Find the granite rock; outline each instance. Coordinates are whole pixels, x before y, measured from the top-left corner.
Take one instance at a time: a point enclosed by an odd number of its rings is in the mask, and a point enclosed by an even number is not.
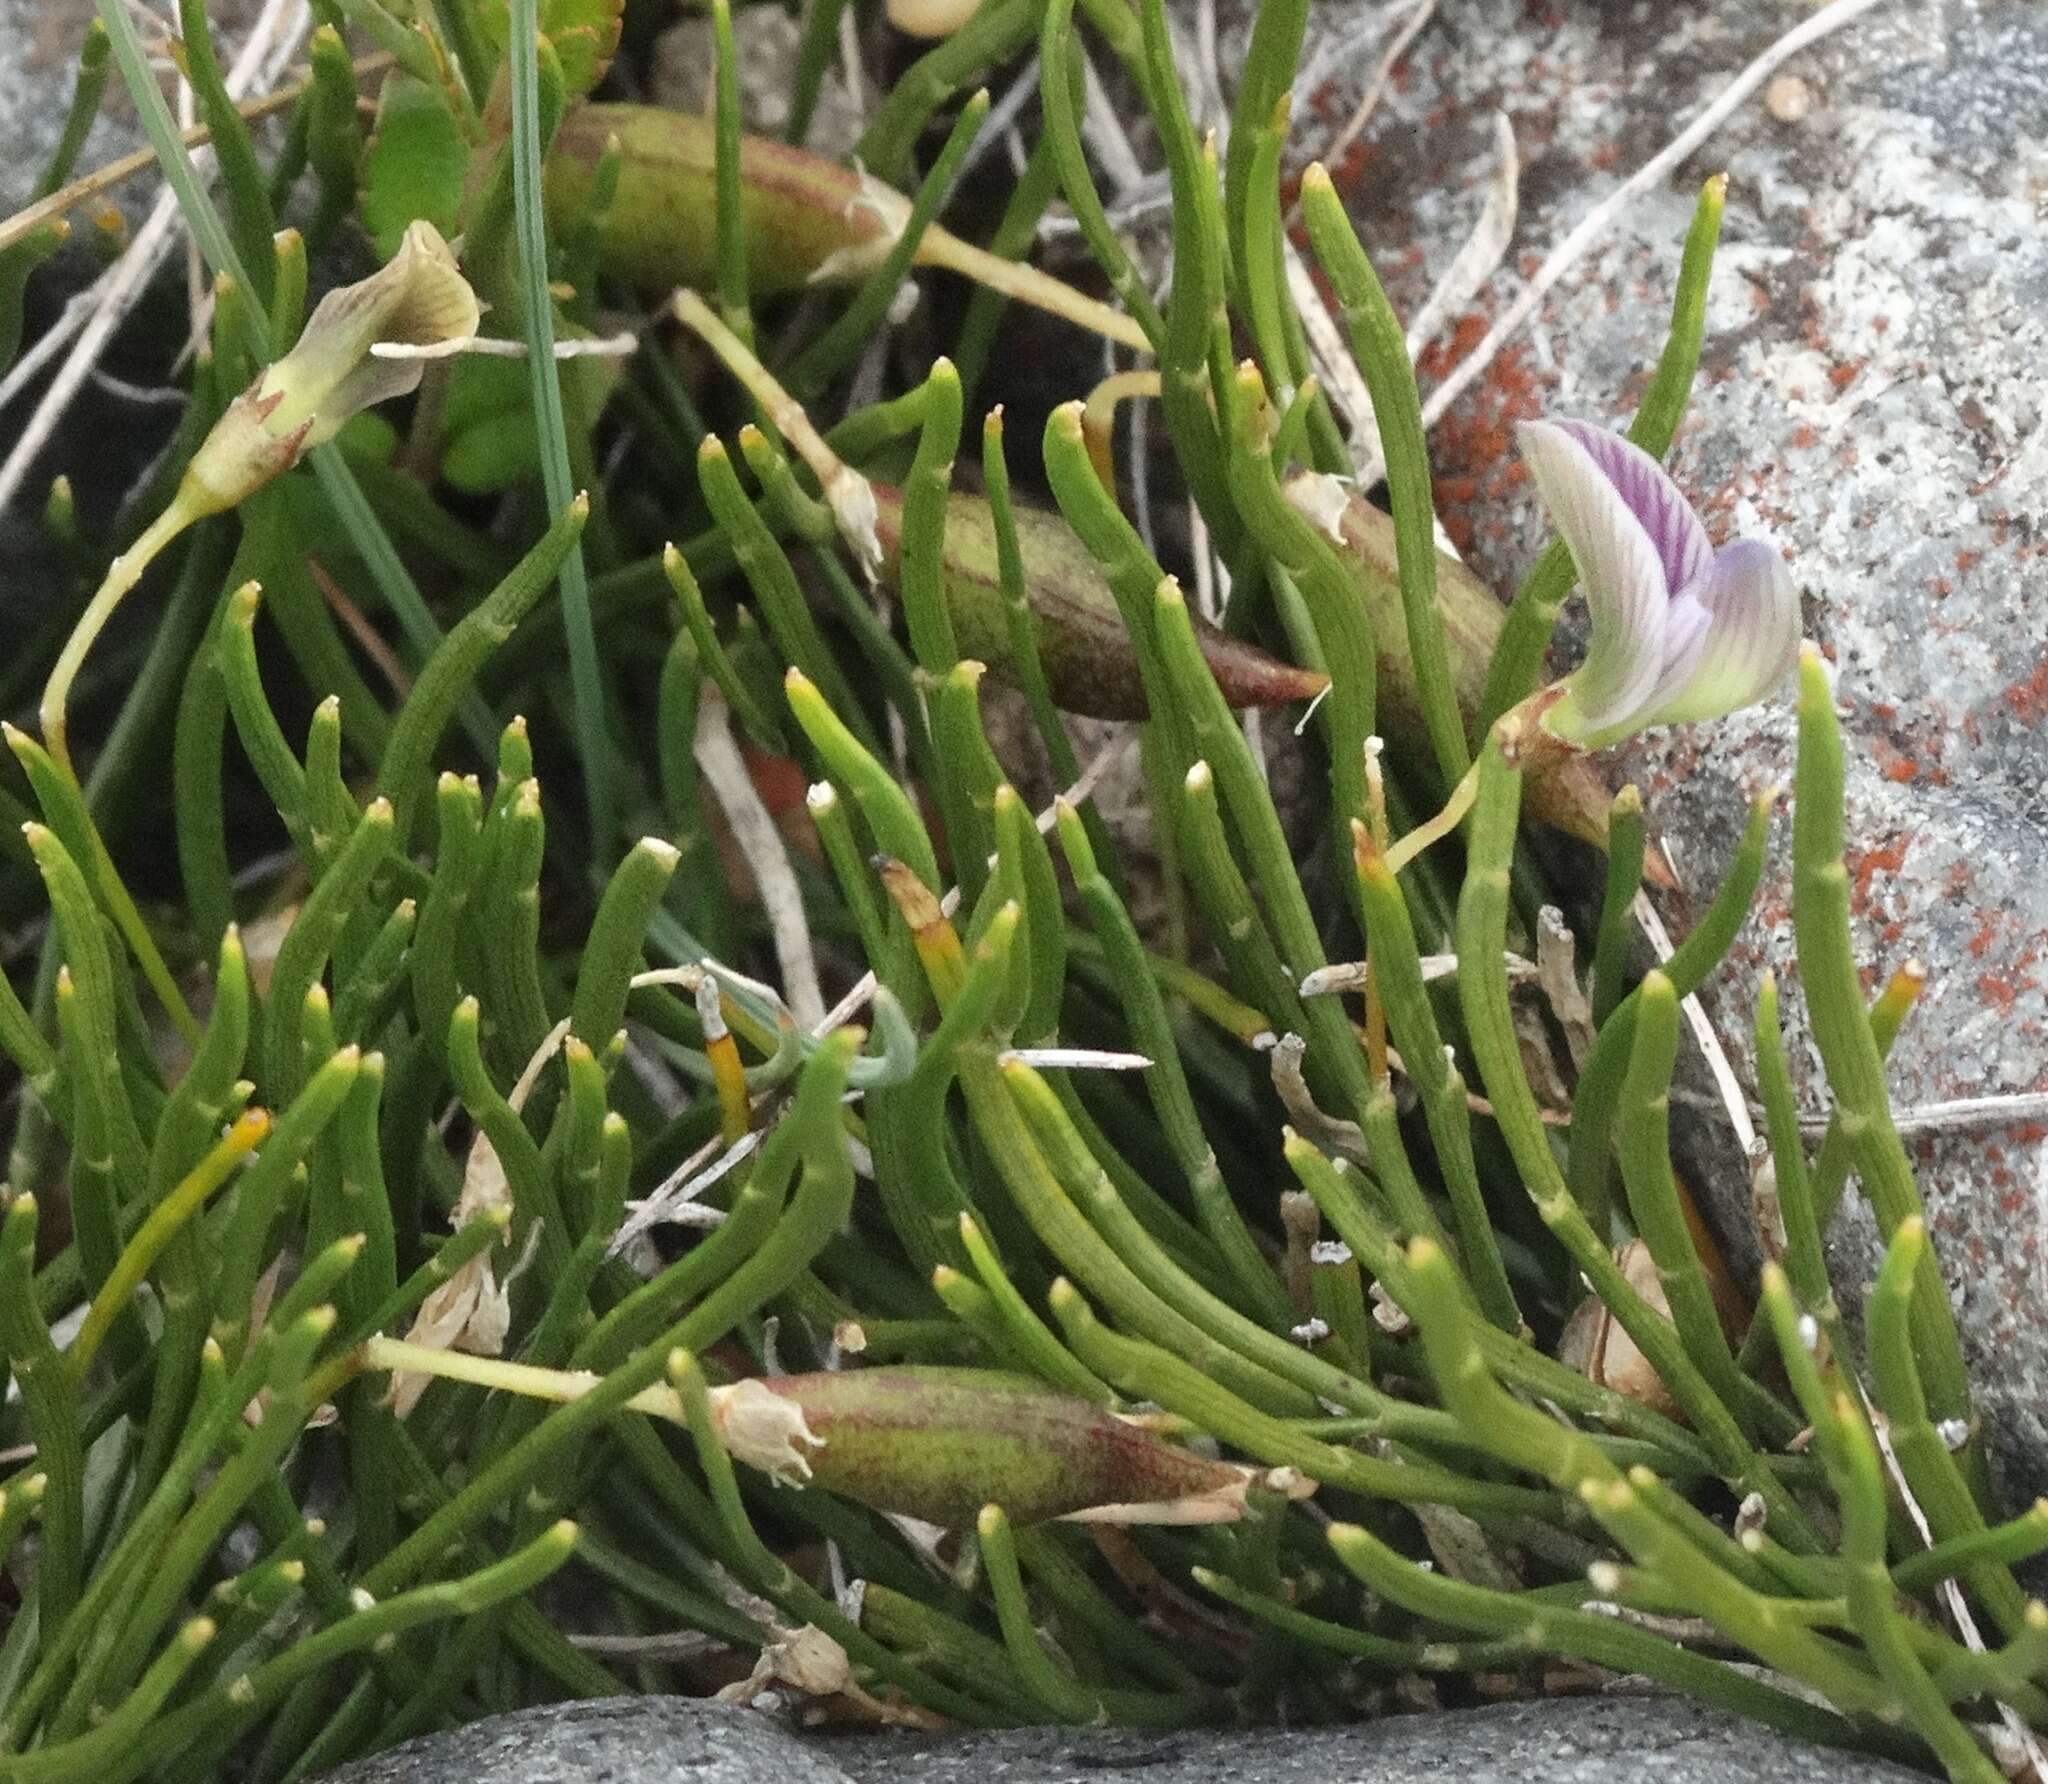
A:
[[[848,1784],[843,1771],[761,1713],[713,1702],[675,1697],[604,1699],[534,1708],[415,1740],[327,1775],[325,1784],[655,1784]]]
[[[1698,388],[1669,463],[1718,537],[1756,533],[1783,548],[1805,593],[1808,628],[1834,667],[1850,758],[1848,814],[1858,945],[1872,987],[1909,957],[1925,962],[1929,990],[1892,1056],[1896,1108],[2048,1089],[2048,456],[2040,375],[2048,327],[2048,13],[2017,0],[1930,0],[1872,9],[1789,64],[1668,181],[1641,195],[1571,270],[1431,437],[1442,517],[1472,563],[1505,594],[1529,565],[1546,532],[1512,448],[1512,423],[1540,413],[1625,422],[1661,345],[1680,245],[1700,182],[1726,169],[1729,195]],[[1334,170],[1398,303],[1411,313],[1469,232],[1493,163],[1494,113],[1511,119],[1522,156],[1521,213],[1504,268],[1421,358],[1424,398],[1558,240],[1794,20],[1785,6],[1750,0],[1695,9],[1645,3],[1582,7],[1476,0],[1440,11],[1406,57],[1357,149]],[[2048,1486],[2048,1127],[2010,1115],[1910,1139],[1998,1473],[2015,1502]],[[1642,738],[1619,763],[1640,784],[1688,891],[1668,907],[1675,928],[1704,902],[1731,854],[1750,788],[1791,782],[1793,714],[1784,698],[1728,720]],[[1742,1075],[1756,984],[1767,967],[1795,985],[1786,834],[1780,834],[1755,917],[1705,999]],[[1380,58],[1349,8],[1317,8],[1304,66],[1325,71],[1295,113],[1301,161],[1329,142]],[[1734,1254],[1755,1259],[1748,1176],[1717,1115],[1723,1146],[1698,1175]],[[1873,1277],[1879,1253],[1868,1206],[1852,1191],[1830,1235],[1832,1263],[1851,1303]],[[1788,1041],[1808,1111],[1823,1111],[1821,1076],[1794,990]],[[1242,16],[1223,34],[1226,69],[1242,41]]]
[[[95,10],[94,0],[0,0],[0,195],[0,218],[28,203],[64,128],[76,77],[77,57]],[[73,175],[82,174],[140,146],[143,140],[136,114],[123,88],[118,69],[112,69],[100,110],[81,150]],[[261,7],[261,0],[210,0],[206,9],[225,66]],[[141,216],[157,187],[152,177],[133,180],[110,195],[132,223]],[[86,220],[82,215],[73,225],[82,229]]]
[[[758,1713],[678,1698],[622,1699],[533,1709],[416,1741],[328,1775],[325,1784],[748,1784],[1163,1784],[1316,1784],[1341,1777],[1349,1784],[1407,1784],[1455,1775],[1468,1784],[1828,1784],[1850,1768],[1870,1784],[1905,1783],[1919,1773],[1774,1734],[1719,1711],[1677,1700],[1613,1696],[1529,1702],[1314,1730],[1190,1730],[1167,1734],[1047,1728],[925,1736],[888,1734],[799,1739]]]
[[[1874,1784],[1904,1783],[1921,1775],[1887,1763],[1781,1737],[1716,1710],[1674,1699],[1615,1697],[1538,1700],[1452,1712],[1398,1716],[1353,1726],[1299,1730],[1190,1731],[1167,1734],[1065,1729],[1028,1729],[945,1737],[876,1736],[843,1743],[829,1750],[857,1784],[1206,1784],[1227,1778],[1234,1784],[1422,1784],[1453,1777],[1465,1784],[1819,1784],[1852,1775]]]

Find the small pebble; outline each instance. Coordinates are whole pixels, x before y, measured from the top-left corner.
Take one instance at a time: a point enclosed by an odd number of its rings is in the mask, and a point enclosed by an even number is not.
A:
[[[1811,88],[1803,78],[1794,74],[1781,74],[1772,80],[1767,89],[1765,99],[1766,108],[1772,117],[1783,123],[1796,124],[1808,116],[1814,104],[1814,96]]]

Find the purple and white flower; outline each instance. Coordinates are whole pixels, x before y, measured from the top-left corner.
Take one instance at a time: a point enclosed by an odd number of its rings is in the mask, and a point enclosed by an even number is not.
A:
[[[1558,739],[1586,749],[1609,745],[1645,728],[1721,716],[1753,703],[1767,694],[1794,665],[1800,641],[1799,600],[1786,565],[1773,545],[1741,538],[1714,551],[1698,514],[1654,458],[1618,434],[1588,423],[1538,421],[1519,426],[1518,441],[1544,503],[1572,555],[1590,609],[1591,639],[1585,660],[1564,682],[1541,722]]]

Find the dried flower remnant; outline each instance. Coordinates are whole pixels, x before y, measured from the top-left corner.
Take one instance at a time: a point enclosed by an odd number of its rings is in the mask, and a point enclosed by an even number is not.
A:
[[[481,318],[480,302],[457,266],[453,251],[429,222],[409,226],[394,257],[363,281],[329,292],[312,313],[292,350],[262,372],[228,408],[193,458],[179,500],[200,513],[221,511],[248,496],[310,449],[332,439],[346,422],[360,411],[416,389],[426,368],[419,357],[383,358],[372,352],[376,345],[436,346],[474,336]]]
[[[201,519],[227,511],[297,463],[303,452],[329,441],[361,410],[416,389],[426,367],[418,358],[383,359],[371,352],[376,344],[433,345],[474,335],[482,312],[475,294],[458,269],[453,251],[431,224],[417,221],[406,232],[398,251],[385,266],[362,281],[329,292],[315,309],[290,352],[265,369],[227,408],[189,462],[174,498],[130,549],[117,558],[64,646],[45,686],[39,714],[45,741],[60,763],[68,764],[65,715],[68,692],[96,636],[154,558],[180,533]]]
[[[1591,610],[1592,638],[1585,662],[1563,681],[1540,721],[1552,736],[1584,749],[1601,748],[1649,727],[1721,716],[1758,701],[1789,673],[1799,647],[1800,619],[1797,593],[1778,550],[1761,540],[1737,539],[1715,552],[1697,512],[1652,456],[1620,436],[1583,422],[1529,422],[1517,430],[1522,452],[1555,525],[1570,550]]]

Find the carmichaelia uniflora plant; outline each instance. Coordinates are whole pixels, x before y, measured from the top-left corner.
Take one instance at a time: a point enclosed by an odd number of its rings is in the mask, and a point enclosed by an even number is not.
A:
[[[216,201],[168,111],[134,13],[105,0],[45,198],[0,233],[0,347],[83,182],[65,182],[110,65],[121,70],[213,283],[170,447],[97,530],[54,488],[55,593],[8,675],[42,735],[13,728],[0,893],[34,975],[0,982],[0,1044],[19,1072],[0,1236],[0,1780],[293,1779],[416,1732],[539,1699],[649,1689],[785,1694],[853,1719],[914,1723],[1304,1721],[1638,1677],[1827,1742],[1991,1779],[2048,1728],[2048,1616],[2012,1572],[2048,1545],[2048,1506],[1998,1520],[1947,1299],[1885,1093],[1882,1058],[1918,983],[1902,973],[1867,1007],[1850,947],[1840,740],[1829,682],[1774,549],[1712,539],[1660,466],[1688,403],[1724,191],[1708,180],[1677,270],[1670,337],[1625,439],[1584,421],[1531,423],[1519,448],[1560,535],[1507,607],[1437,545],[1422,413],[1402,329],[1328,177],[1308,169],[1300,214],[1376,414],[1387,507],[1361,489],[1290,285],[1281,171],[1308,0],[1264,0],[1220,150],[1191,116],[1162,0],[899,8],[919,33],[846,168],[803,148],[844,8],[807,6],[785,144],[744,137],[725,0],[710,121],[590,98],[639,23],[612,0],[324,0],[268,166],[192,0],[173,51],[220,169]],[[1769,981],[1753,1038],[1783,1228],[1754,1298],[1732,1280],[1674,1164],[1666,1115],[1682,1008],[1735,939],[1763,869],[1771,800],[1760,799],[1722,887],[1674,954],[1632,982],[1629,914],[1657,861],[1635,791],[1606,792],[1598,752],[1623,735],[1767,699],[1797,662],[1799,752],[1792,842],[1799,974],[1834,1105],[1819,1148],[1804,1143]],[[1147,116],[1172,184],[1165,298],[1098,193],[1083,126],[1086,66]],[[1035,454],[1003,431],[1013,298],[1139,351],[1140,364],[1053,410]],[[1038,88],[985,247],[936,227],[991,108],[976,86],[1035,48]],[[1098,812],[1065,713],[1125,723],[1141,753],[1150,845]],[[1820,1241],[1853,1175],[1889,1244],[1859,1330],[1838,1314]],[[1228,605],[1198,616],[1133,517],[1171,489],[1228,575]],[[1062,795],[1034,814],[986,721],[985,676],[1012,686]],[[1318,771],[1283,812],[1243,711],[1300,713]],[[1140,486],[1115,463],[1118,404],[1154,391],[1172,459]],[[897,300],[919,266],[979,282],[947,335]],[[1585,661],[1544,685],[1551,622],[1576,579],[1592,616]],[[1064,281],[1025,258],[1059,197],[1094,263]],[[310,263],[367,253],[381,263],[305,310]]]

